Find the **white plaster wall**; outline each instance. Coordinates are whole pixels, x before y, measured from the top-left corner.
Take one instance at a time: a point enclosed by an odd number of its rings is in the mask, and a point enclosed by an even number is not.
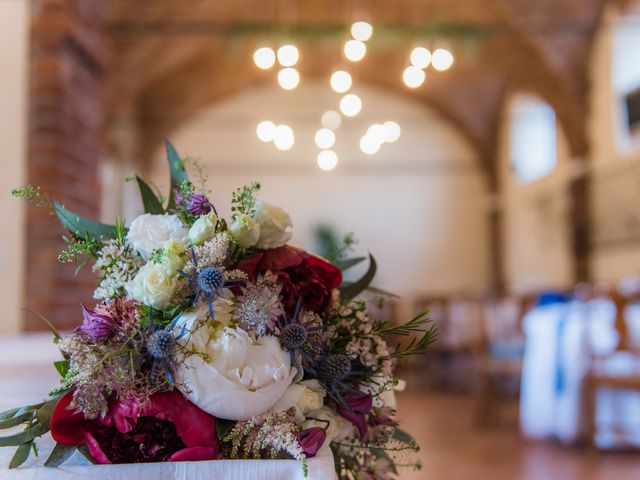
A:
[[[500,204],[503,210],[504,265],[507,288],[512,292],[521,293],[535,292],[545,289],[560,289],[569,288],[572,283],[572,263],[570,245],[570,234],[567,221],[568,207],[567,181],[571,166],[566,139],[561,128],[558,128],[558,145],[557,166],[551,174],[538,180],[525,184],[519,182],[512,171],[509,146],[509,121],[514,95],[505,106],[501,126],[499,152],[499,170],[501,190]]]
[[[624,123],[624,109],[621,95],[633,89],[633,80],[640,72],[640,63],[638,55],[640,48],[640,16],[622,17],[616,7],[610,5],[605,14],[603,22],[595,42],[591,70],[593,88],[591,100],[592,114],[589,120],[589,129],[591,141],[591,162],[594,175],[602,174],[627,162],[640,162],[640,133],[630,134]],[[614,283],[629,275],[640,274],[640,247],[632,245],[621,245],[614,248],[603,248],[594,250],[592,258],[592,268],[594,279]]]
[[[2,79],[0,91],[0,144],[2,148],[2,175],[0,175],[0,223],[2,230],[0,237],[0,294],[2,305],[2,314],[0,318],[0,333],[8,333],[20,330],[22,313],[24,254],[24,207],[20,201],[11,198],[10,193],[11,188],[24,184],[26,161],[25,155],[28,40],[29,1],[0,1],[0,65],[2,65]]]
[[[259,180],[263,186],[261,198],[285,207],[293,218],[295,233],[293,242],[307,248],[313,248],[313,228],[320,223],[327,223],[343,234],[352,230],[360,241],[359,251],[372,251],[379,263],[378,286],[408,296],[415,294],[484,290],[488,283],[488,253],[484,182],[472,149],[460,134],[430,110],[406,98],[372,88],[357,88],[364,106],[360,116],[345,121],[338,131],[335,149],[341,160],[333,172],[323,172],[315,166],[316,149],[312,136],[319,126],[321,113],[330,108],[336,109],[338,98],[326,85],[315,82],[304,82],[295,92],[286,92],[271,86],[247,90],[219,104],[210,106],[170,136],[180,153],[199,157],[210,176],[208,186],[218,208],[227,214],[231,190],[252,180]],[[357,143],[369,124],[393,119],[402,126],[402,136],[397,143],[383,146],[378,154],[369,157],[360,152]],[[296,146],[288,152],[281,152],[257,139],[255,133],[256,123],[266,119],[291,125],[296,133]],[[158,152],[152,177],[160,184],[166,185],[164,152]]]

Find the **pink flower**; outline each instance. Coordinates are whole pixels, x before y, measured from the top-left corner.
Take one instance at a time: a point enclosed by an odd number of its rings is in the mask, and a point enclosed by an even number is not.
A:
[[[98,313],[94,310],[89,310],[82,304],[83,318],[83,323],[75,329],[76,332],[85,334],[93,340],[96,341],[102,341],[112,336],[115,330],[115,323],[112,317],[108,315]]]
[[[315,456],[317,452],[322,446],[326,438],[326,433],[324,429],[319,427],[314,427],[300,431],[297,433],[296,437],[301,447],[303,452],[307,458],[311,458]]]
[[[368,428],[366,416],[372,408],[373,400],[371,395],[360,392],[352,393],[346,396],[347,405],[340,405],[338,408],[339,415],[351,422],[358,430],[361,441],[364,439]]]
[[[191,461],[216,459],[219,449],[214,418],[201,410],[176,391],[154,394],[143,406],[135,398],[125,401],[113,400],[106,417],[88,421],[81,412],[71,406],[73,392],[68,393],[60,399],[51,419],[51,434],[55,441],[64,445],[75,446],[86,444],[92,456],[100,464],[175,461]]]

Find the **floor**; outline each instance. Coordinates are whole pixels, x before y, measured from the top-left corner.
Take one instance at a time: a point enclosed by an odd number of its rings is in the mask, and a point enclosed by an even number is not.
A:
[[[513,405],[505,412],[497,426],[481,430],[474,428],[472,420],[473,404],[470,397],[462,395],[408,391],[398,394],[398,408],[405,429],[415,437],[421,446],[419,456],[423,466],[421,471],[415,472],[408,470],[401,472],[400,478],[404,480],[467,480],[640,480],[640,452],[596,453],[583,448],[561,446],[555,443],[534,443],[523,440],[518,433],[517,416],[517,406]]]

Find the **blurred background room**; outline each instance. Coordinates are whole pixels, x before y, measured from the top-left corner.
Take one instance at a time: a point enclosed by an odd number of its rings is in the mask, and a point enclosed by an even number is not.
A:
[[[51,362],[58,354],[40,314],[64,331],[81,322],[79,303],[91,304],[94,279],[89,266],[74,274],[74,266],[56,261],[64,232],[50,213],[10,197],[10,188],[32,183],[79,214],[105,221],[135,218],[142,210],[135,182],[126,181],[134,172],[167,189],[163,139],[169,138],[181,154],[190,156],[189,169],[206,173],[211,200],[223,207],[234,189],[253,180],[262,182],[262,196],[288,210],[294,222],[294,243],[324,256],[337,255],[345,240],[357,254],[374,253],[379,267],[375,286],[397,294],[382,310],[390,319],[408,317],[428,305],[440,336],[424,357],[400,366],[409,386],[398,395],[400,416],[421,444],[422,471],[404,471],[400,479],[574,480],[640,478],[640,5],[638,0],[135,0],[0,0],[0,146],[2,153],[0,183],[0,298],[0,410],[34,399],[57,380]]]

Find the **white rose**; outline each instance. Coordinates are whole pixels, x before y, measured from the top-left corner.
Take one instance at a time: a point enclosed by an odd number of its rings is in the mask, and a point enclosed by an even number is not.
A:
[[[188,231],[177,216],[166,214],[161,215],[143,214],[135,219],[130,226],[127,236],[127,240],[132,246],[144,259],[148,259],[153,250],[163,248],[171,241],[175,241],[186,247],[188,243]]]
[[[215,229],[218,218],[215,213],[212,212],[207,215],[198,218],[191,227],[188,234],[189,238],[193,244],[199,244],[211,239],[215,236]]]
[[[243,248],[248,248],[254,246],[260,237],[260,226],[254,219],[247,215],[238,215],[231,225],[230,230],[232,234],[238,242],[239,246]]]
[[[164,255],[161,263],[165,268],[169,276],[175,276],[178,270],[184,265],[186,258],[185,250],[183,244],[174,240],[170,240],[167,244],[164,250]]]
[[[268,411],[283,395],[294,378],[297,370],[291,366],[289,353],[283,351],[277,338],[272,336],[262,336],[254,343],[244,330],[225,327],[213,330],[210,324],[199,322],[197,314],[183,315],[182,320],[176,328],[182,328],[182,321],[191,334],[181,341],[188,350],[193,350],[205,355],[189,354],[181,361],[177,372],[178,387],[186,397],[201,409],[218,418],[232,420],[245,420]]]
[[[327,392],[323,389],[318,380],[313,379],[291,384],[285,393],[271,409],[276,412],[289,410],[291,408],[295,407],[297,413],[303,417],[311,411],[319,409],[323,407],[323,400]]]
[[[256,246],[261,249],[271,249],[279,247],[287,243],[292,238],[292,222],[290,216],[280,207],[258,200],[256,203],[256,208],[254,217],[256,221],[260,226],[260,234]]]
[[[133,279],[125,284],[125,288],[128,295],[135,300],[146,305],[150,305],[154,308],[162,310],[168,307],[175,292],[176,282],[167,270],[166,266],[161,264],[148,263],[141,268]]]

